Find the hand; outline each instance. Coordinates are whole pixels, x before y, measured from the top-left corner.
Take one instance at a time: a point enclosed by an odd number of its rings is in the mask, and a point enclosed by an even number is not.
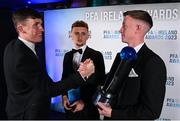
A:
[[[90,59],[86,59],[82,64],[81,62],[78,70],[82,77],[85,78],[83,77],[88,77],[95,72],[95,67],[93,61]]]
[[[84,107],[84,102],[81,100],[79,100],[75,102],[71,105],[69,106],[71,107],[75,107],[73,111],[74,113],[80,111],[82,111]]]
[[[63,98],[63,105],[66,110],[72,110],[72,108],[68,105],[70,105],[69,101],[66,95],[64,95]]]
[[[97,103],[98,107],[99,114],[107,117],[111,117],[112,109],[110,106],[108,106],[104,103],[99,102]]]

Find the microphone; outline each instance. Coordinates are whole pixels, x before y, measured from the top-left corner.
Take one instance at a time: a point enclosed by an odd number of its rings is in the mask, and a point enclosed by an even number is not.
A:
[[[134,48],[127,46],[122,49],[119,56],[121,60],[111,81],[109,78],[109,76],[106,78],[105,83],[102,87],[98,87],[97,91],[96,92],[93,97],[93,102],[96,107],[97,105],[97,103],[100,102],[106,103],[108,105],[110,104],[114,96],[122,86],[124,82],[125,78],[127,78],[131,70],[134,65],[134,63],[137,58],[136,51],[135,52]]]

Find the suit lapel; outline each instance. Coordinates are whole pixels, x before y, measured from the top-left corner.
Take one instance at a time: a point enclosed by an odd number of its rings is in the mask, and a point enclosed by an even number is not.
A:
[[[71,72],[74,72],[73,65],[73,52],[71,50],[70,53],[69,53],[67,58],[68,60],[68,66],[69,64],[68,69],[71,70]]]
[[[141,72],[142,68],[143,67],[145,67],[143,65],[146,61],[145,54],[146,56],[146,50],[148,49],[145,43],[141,48],[137,54],[137,60],[136,60],[134,68],[135,72],[139,74]]]
[[[82,57],[81,62],[83,62],[88,58],[89,54],[88,55],[90,48],[87,46],[84,52]]]
[[[17,44],[22,50],[22,52],[24,52],[30,56],[34,57],[32,58],[37,58],[37,57],[31,49],[24,44],[21,40],[17,39]]]

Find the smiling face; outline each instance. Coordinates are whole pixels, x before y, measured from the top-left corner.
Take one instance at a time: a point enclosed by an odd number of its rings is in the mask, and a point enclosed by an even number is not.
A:
[[[76,48],[79,48],[86,44],[87,39],[88,41],[89,35],[88,31],[86,27],[73,27],[71,33],[71,37],[74,44]]]
[[[38,18],[34,19],[30,18],[27,18],[25,21],[21,22],[20,21],[17,25],[17,30],[19,34],[19,36],[26,40],[31,42],[33,43],[37,43],[42,41],[42,34],[44,30],[42,26],[42,20]]]

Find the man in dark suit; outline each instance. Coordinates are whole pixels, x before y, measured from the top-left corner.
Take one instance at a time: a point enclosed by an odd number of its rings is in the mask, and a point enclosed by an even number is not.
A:
[[[135,49],[137,53],[137,59],[134,66],[131,70],[128,76],[124,81],[122,88],[116,93],[116,97],[113,103],[109,107],[99,101],[98,105],[100,108],[98,109],[100,114],[105,116],[105,119],[147,119],[151,120],[159,118],[162,109],[165,93],[166,72],[166,68],[164,63],[162,59],[145,45],[144,40],[144,36],[150,29],[154,25],[151,17],[146,11],[138,10],[131,10],[133,11],[128,11],[124,13],[124,19],[120,31],[122,38],[122,42],[127,43],[131,47]],[[109,74],[114,75],[115,72],[121,60],[118,53],[112,66]]]
[[[85,81],[81,78],[91,74],[88,71],[88,69],[91,70],[93,74],[94,67],[87,64],[92,64],[90,63],[86,64],[89,65],[86,67],[87,71],[86,71],[82,69],[77,73],[56,83],[52,81],[45,71],[42,67],[36,55],[35,47],[35,43],[38,43],[42,41],[42,32],[44,31],[42,25],[42,19],[40,13],[34,10],[26,8],[27,9],[20,9],[13,13],[13,21],[18,34],[18,39],[11,41],[6,47],[4,54],[4,69],[5,77],[7,85],[8,92],[8,96],[6,108],[8,119],[48,119],[48,113],[50,110],[50,105],[51,97],[61,94],[69,89],[74,88],[78,86]]]
[[[88,77],[84,78],[84,80],[86,80],[84,84],[80,86],[80,99],[79,99],[71,104],[70,105],[69,99],[67,93],[63,96],[63,103],[67,115],[67,119],[100,119],[99,114],[97,108],[93,105],[92,101],[92,97],[96,90],[99,85],[103,84],[105,72],[105,69],[103,57],[101,53],[100,52],[90,48],[86,45],[86,43],[89,37],[88,28],[88,24],[83,21],[77,21],[72,24],[70,36],[71,36],[73,43],[73,49],[65,54],[63,65],[63,70],[62,79],[64,79],[72,75],[77,72],[76,66],[75,68],[74,65],[79,65],[81,61],[82,62],[90,58],[93,62],[95,67],[95,73]],[[78,49],[80,49],[80,52],[77,52]]]

